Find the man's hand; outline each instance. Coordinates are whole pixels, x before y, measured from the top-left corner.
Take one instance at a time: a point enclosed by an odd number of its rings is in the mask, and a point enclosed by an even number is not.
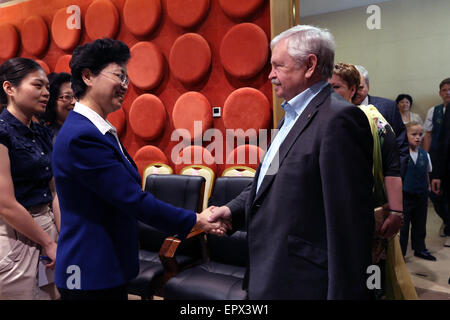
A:
[[[441,190],[440,191],[441,185],[441,180],[439,179],[432,179],[431,185],[432,191],[436,194],[440,194]]]
[[[231,219],[231,212],[229,208],[225,206],[217,207],[214,206],[210,208],[212,213],[209,218],[208,221],[210,222],[214,222],[221,221],[222,223],[226,228],[226,229],[231,230],[232,226]],[[221,233],[221,230],[219,230],[213,229],[215,230],[211,230],[211,233],[218,235],[222,235],[225,233]]]
[[[212,214],[211,209],[212,207],[206,209],[200,213],[197,214],[197,218],[196,227],[198,227],[204,231],[208,233],[213,233],[219,235],[223,235],[226,233],[227,229],[227,225],[220,220],[213,220],[209,218]]]
[[[399,216],[393,214],[389,214],[389,215],[385,220],[382,226],[381,225],[380,233],[383,238],[390,239],[396,234],[398,233],[403,224],[403,218]]]

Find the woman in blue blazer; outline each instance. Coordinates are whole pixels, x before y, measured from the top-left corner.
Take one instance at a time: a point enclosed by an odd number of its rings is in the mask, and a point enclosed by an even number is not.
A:
[[[134,162],[120,142],[115,128],[106,120],[108,114],[120,108],[128,88],[129,82],[126,65],[130,57],[129,48],[121,41],[109,39],[100,39],[78,47],[74,50],[70,64],[72,75],[72,88],[78,101],[68,116],[55,141],[53,156],[53,169],[61,211],[61,227],[56,259],[55,282],[61,294],[62,299],[126,299],[126,284],[139,273],[138,254],[137,219],[168,233],[184,237],[195,225],[207,231],[220,226],[208,224],[207,219],[210,212],[206,210],[200,214],[172,206],[156,199],[152,195],[141,190],[141,180]]]

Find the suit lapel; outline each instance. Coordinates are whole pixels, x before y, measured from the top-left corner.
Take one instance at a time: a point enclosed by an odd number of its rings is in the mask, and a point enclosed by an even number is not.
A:
[[[123,162],[125,166],[131,174],[136,180],[139,184],[141,183],[139,174],[137,170],[137,168],[134,162],[124,147],[121,145],[123,152],[120,149],[116,139],[113,134],[107,132],[105,135],[106,138],[112,146],[121,157],[120,158],[122,162]]]
[[[93,123],[85,116],[77,112],[70,112],[68,117],[72,117],[75,119],[74,122],[80,122],[80,125],[78,123],[74,124],[75,129],[80,127],[81,123],[82,124],[91,128],[95,128],[94,131],[99,133],[98,134],[104,138],[104,142],[109,145],[117,152],[121,155],[120,159],[124,164],[127,169],[130,173],[136,180],[138,184],[141,184],[141,179],[137,170],[137,168],[134,162],[125,149],[121,143],[121,146],[124,152],[121,151],[118,144],[116,139],[113,134],[107,132],[104,136]]]
[[[258,178],[260,173],[263,160],[262,158],[255,173],[255,176],[254,181],[252,184],[252,189],[250,193],[250,199],[249,203],[252,204],[253,204],[256,194],[256,190]],[[284,123],[284,116],[280,121],[276,129],[280,129]],[[271,138],[271,140],[272,142],[278,132]],[[270,143],[269,146],[267,147],[267,151],[270,147]]]
[[[278,151],[278,160],[275,155],[273,162],[272,160],[271,166],[278,168],[281,167],[283,161],[286,157],[289,151],[297,139],[313,119],[318,110],[319,107],[323,102],[331,93],[331,88],[328,84],[307,106],[303,111],[299,117],[281,145]],[[271,184],[277,174],[269,175],[266,174],[256,195],[252,203],[256,202],[265,192]],[[257,175],[254,181],[257,181],[258,177]],[[280,122],[280,127],[282,124]]]

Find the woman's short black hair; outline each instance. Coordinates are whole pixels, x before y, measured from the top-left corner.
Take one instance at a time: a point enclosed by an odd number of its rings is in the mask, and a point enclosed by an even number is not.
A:
[[[3,88],[3,82],[8,81],[14,86],[19,86],[24,78],[29,74],[38,70],[42,70],[42,67],[35,61],[27,58],[17,57],[16,58],[12,58],[6,61],[0,65],[0,105],[6,106],[8,102],[8,98]]]
[[[121,41],[108,38],[98,39],[92,42],[76,47],[72,55],[70,66],[72,75],[71,79],[73,92],[76,98],[79,99],[83,97],[87,88],[82,78],[81,72],[85,69],[89,69],[94,75],[98,75],[108,64],[115,63],[120,65],[127,63],[130,58],[130,51],[127,45]]]
[[[396,101],[397,104],[402,100],[406,98],[410,102],[410,106],[412,106],[413,100],[411,96],[407,94],[399,94],[395,101]]]
[[[50,91],[49,89],[50,95],[49,100],[45,111],[44,120],[48,125],[52,125],[56,122],[57,118],[57,101],[60,94],[60,90],[61,86],[65,83],[71,83],[71,75],[67,73],[61,72],[63,73],[53,73],[48,76],[50,80]]]

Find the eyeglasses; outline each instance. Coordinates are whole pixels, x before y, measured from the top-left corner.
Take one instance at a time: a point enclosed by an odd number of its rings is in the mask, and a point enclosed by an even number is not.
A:
[[[58,96],[58,99],[65,102],[71,102],[75,97],[73,95],[65,94],[64,95]]]
[[[107,72],[114,75],[115,75],[120,82],[122,86],[126,86],[128,85],[130,81],[128,75],[124,74],[119,74],[112,72]],[[100,74],[112,80],[115,80],[107,76],[102,72],[100,72]]]

